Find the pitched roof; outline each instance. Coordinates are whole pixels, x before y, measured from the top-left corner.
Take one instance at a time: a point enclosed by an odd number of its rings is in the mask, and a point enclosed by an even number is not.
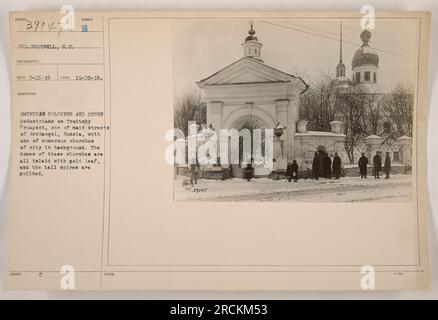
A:
[[[248,84],[255,83],[286,83],[296,79],[300,80],[304,88],[301,93],[305,92],[309,88],[302,78],[289,74],[269,66],[257,60],[250,57],[243,57],[213,74],[197,82],[198,86],[203,87],[203,86],[224,85]]]

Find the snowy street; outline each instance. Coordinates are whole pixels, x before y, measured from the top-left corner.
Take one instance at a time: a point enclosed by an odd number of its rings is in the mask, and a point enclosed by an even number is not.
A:
[[[193,187],[186,185],[190,180],[188,178],[179,176],[175,181],[175,200],[180,201],[281,201],[322,202],[357,202],[362,201],[389,202],[410,201],[412,194],[412,175],[397,174],[388,179],[369,177],[365,180],[358,177],[347,177],[336,180],[321,179],[317,180],[303,179],[295,183],[284,180],[273,180],[266,178],[253,179],[249,182],[238,178],[230,179],[222,181],[218,180],[208,180],[202,179],[198,180],[198,184]]]

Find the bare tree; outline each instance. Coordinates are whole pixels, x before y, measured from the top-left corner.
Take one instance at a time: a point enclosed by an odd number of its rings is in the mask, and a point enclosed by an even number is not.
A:
[[[177,99],[174,109],[174,124],[175,128],[181,129],[187,137],[188,134],[188,125],[189,121],[195,121],[198,125],[206,123],[206,104],[202,101],[201,92],[192,90],[194,91],[186,91],[182,96]]]
[[[413,132],[413,108],[414,104],[413,99],[413,95],[410,93],[408,88],[402,85],[398,85],[392,92],[392,93],[385,98],[383,102],[383,109],[386,115],[392,124],[393,129],[398,137],[405,135],[412,136]]]
[[[352,164],[355,160],[354,156],[358,141],[362,138],[371,135],[379,135],[389,130],[384,128],[385,122],[391,123],[391,136],[398,137],[405,135],[412,136],[413,116],[413,96],[408,88],[400,84],[389,94],[384,95],[377,93],[371,92],[369,88],[361,85],[354,85],[346,87],[337,87],[336,82],[327,74],[323,73],[317,81],[307,80],[312,86],[300,97],[300,118],[308,120],[308,130],[323,131],[330,131],[330,121],[341,120],[344,125],[344,132],[346,136],[344,143],[345,150]]]
[[[345,150],[351,163],[354,163],[354,153],[358,140],[365,137],[371,133],[374,128],[377,118],[378,118],[376,110],[373,121],[371,121],[372,125],[370,126],[369,111],[373,109],[375,104],[375,95],[367,91],[364,87],[357,85],[350,87],[341,93],[339,95],[340,102],[339,107],[339,112],[342,116],[344,125],[344,132],[346,136],[344,142]]]
[[[309,89],[301,96],[300,103],[300,118],[309,120],[308,126],[310,130],[321,131],[326,131],[330,130],[330,122],[335,120],[336,110],[336,106],[338,103],[338,98],[337,89],[329,76],[324,73],[319,80],[315,82],[310,81],[311,85]]]
[[[366,115],[367,127],[366,125],[367,130],[366,135],[378,135],[382,131],[383,121],[382,122],[383,116],[383,101],[380,96],[372,93],[369,93],[368,100],[366,104]]]

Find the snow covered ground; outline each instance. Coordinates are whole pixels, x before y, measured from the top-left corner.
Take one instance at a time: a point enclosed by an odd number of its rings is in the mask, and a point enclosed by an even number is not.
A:
[[[375,179],[371,177],[364,179],[357,177],[347,177],[336,180],[319,179],[321,180],[302,179],[295,183],[284,180],[273,180],[265,178],[254,179],[249,182],[238,178],[230,179],[224,181],[200,179],[194,187],[187,185],[188,178],[179,176],[175,181],[175,200],[180,201],[290,201],[313,202],[354,202],[358,201],[375,202],[389,202],[410,201],[412,194],[412,175],[391,175],[391,179]]]

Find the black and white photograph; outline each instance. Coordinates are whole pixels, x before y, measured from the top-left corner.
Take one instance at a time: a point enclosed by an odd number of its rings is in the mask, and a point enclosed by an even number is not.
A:
[[[277,317],[274,309],[255,300],[296,298],[385,299],[436,297],[436,233],[434,194],[438,180],[434,142],[437,89],[436,72],[437,6],[423,4],[415,8],[394,2],[394,8],[356,2],[334,6],[313,3],[306,8],[284,3],[275,8],[253,2],[226,10],[183,4],[163,10],[102,4],[94,9],[69,3],[59,8],[0,5],[4,53],[6,100],[0,103],[9,116],[3,117],[10,138],[3,157],[5,165],[0,214],[4,219],[4,252],[0,252],[0,298],[144,298],[177,300],[163,305],[158,318],[193,318],[255,316]],[[190,300],[216,298],[226,301],[195,306]]]
[[[327,202],[413,202],[413,185],[415,177],[415,122],[419,29],[418,21],[411,19],[379,19],[363,22],[360,18],[342,19],[293,19],[279,20],[186,20],[173,22],[174,133],[173,137],[174,201],[274,201]]]

